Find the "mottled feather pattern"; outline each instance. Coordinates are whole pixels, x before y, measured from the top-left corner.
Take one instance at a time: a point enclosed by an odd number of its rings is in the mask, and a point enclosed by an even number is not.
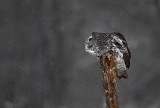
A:
[[[105,33],[93,32],[91,37],[88,38],[85,44],[85,50],[90,53],[98,57],[102,56],[101,55],[106,53],[111,54],[114,56],[115,56],[116,69],[117,77],[120,78],[126,78],[128,77],[127,70],[129,69],[130,65],[130,61],[131,55],[130,51],[128,47],[128,45],[123,35],[119,33],[115,32],[111,33]]]

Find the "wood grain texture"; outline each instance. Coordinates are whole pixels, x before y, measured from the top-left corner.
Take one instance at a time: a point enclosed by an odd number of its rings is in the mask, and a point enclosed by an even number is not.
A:
[[[103,88],[106,100],[106,108],[120,108],[118,93],[118,86],[116,82],[116,78],[115,65],[115,61],[114,56],[110,55],[103,54],[100,58],[100,62],[101,66],[102,76]]]

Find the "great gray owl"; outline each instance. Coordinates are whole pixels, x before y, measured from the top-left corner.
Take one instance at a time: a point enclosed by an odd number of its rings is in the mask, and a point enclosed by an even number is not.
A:
[[[115,58],[115,62],[116,74],[118,78],[127,78],[128,76],[127,70],[128,70],[130,66],[130,62],[131,54],[126,41],[123,35],[119,33],[115,32],[111,33],[103,33],[93,32],[91,36],[86,40],[85,45],[85,50],[91,54],[95,55],[95,56],[99,57],[103,54],[112,54]]]

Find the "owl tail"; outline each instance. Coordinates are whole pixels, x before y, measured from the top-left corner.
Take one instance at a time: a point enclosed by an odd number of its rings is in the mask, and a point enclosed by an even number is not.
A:
[[[116,76],[120,79],[124,78],[125,79],[129,78],[128,77],[128,75],[127,70],[125,70],[120,72],[116,71]]]

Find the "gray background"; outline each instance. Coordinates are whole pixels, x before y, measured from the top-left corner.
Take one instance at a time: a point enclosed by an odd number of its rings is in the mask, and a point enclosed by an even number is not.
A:
[[[160,33],[160,0],[0,0],[0,108],[104,108],[105,104],[102,86],[99,60],[91,55],[85,52],[84,45],[85,40],[93,31],[102,32],[119,32],[124,35],[129,45],[132,54],[131,63],[131,67],[129,71],[129,76],[127,80],[117,80],[119,84],[120,98],[121,108],[160,108],[160,71],[159,63],[160,59],[160,49],[159,45]]]

